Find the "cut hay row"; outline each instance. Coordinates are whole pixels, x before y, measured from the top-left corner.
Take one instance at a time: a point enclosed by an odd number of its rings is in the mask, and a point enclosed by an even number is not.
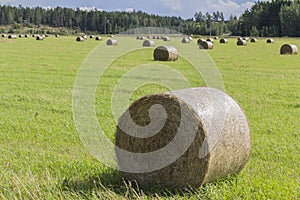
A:
[[[206,183],[221,179],[238,173],[243,169],[249,158],[251,150],[251,138],[249,126],[245,115],[237,103],[228,95],[218,90],[211,88],[203,88],[191,88],[159,94],[150,95],[140,98],[131,105],[119,119],[116,134],[116,146],[127,152],[140,153],[153,153],[150,162],[147,158],[133,159],[135,161],[129,161],[127,156],[122,155],[123,152],[116,150],[116,154],[119,168],[123,173],[124,178],[131,181],[137,181],[138,185],[145,187],[153,185],[157,185],[173,189],[180,189],[188,187],[197,188]],[[147,128],[146,125],[159,123],[161,116],[162,108],[153,109],[157,105],[161,105],[166,113],[166,120],[162,129],[153,136],[149,137],[151,127]],[[177,157],[169,164],[156,170],[149,170],[150,166],[170,159],[173,155]],[[130,124],[133,120],[138,126],[145,126],[144,131],[138,131],[136,127]],[[133,169],[146,169],[142,172],[138,173],[129,173]],[[215,114],[223,113],[224,118],[215,116]],[[151,108],[152,115],[154,117],[149,117],[149,109]],[[218,138],[216,143],[211,142],[216,140]],[[187,145],[187,149],[182,148]]]
[[[155,47],[155,42],[151,40],[145,40],[143,43],[143,47]]]
[[[298,54],[298,49],[296,45],[292,44],[285,44],[281,46],[280,53],[281,55],[288,54],[292,55],[293,54]]]
[[[155,62],[156,61],[176,61],[178,58],[178,53],[176,48],[172,46],[159,46],[154,50],[154,54],[153,54]]]

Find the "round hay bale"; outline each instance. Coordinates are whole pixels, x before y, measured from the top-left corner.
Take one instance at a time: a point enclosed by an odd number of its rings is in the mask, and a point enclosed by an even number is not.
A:
[[[224,38],[221,38],[220,41],[221,44],[227,44],[228,42],[228,40]]]
[[[2,34],[1,37],[4,38],[8,36],[6,34]]]
[[[151,40],[145,40],[143,43],[143,47],[155,47],[155,42]]]
[[[154,60],[161,61],[176,61],[178,58],[178,53],[176,48],[172,46],[158,46],[154,51],[154,55],[153,53],[154,59]]]
[[[117,40],[110,38],[112,39],[108,39],[106,43],[108,45],[117,45]]]
[[[190,43],[190,42],[189,38],[185,37],[183,38],[182,39],[182,43]]]
[[[242,37],[238,37],[237,40],[240,41],[238,40],[243,40],[243,38]]]
[[[152,36],[151,35],[147,36],[148,38],[149,39],[156,39]]]
[[[100,41],[98,40],[102,40],[102,37],[100,36],[96,36],[95,40]]]
[[[8,39],[16,39],[18,37],[15,35],[10,35],[12,34],[8,35]]]
[[[45,34],[45,37],[49,37],[49,35],[47,34]]]
[[[26,33],[25,38],[29,38],[31,36],[27,34]]]
[[[127,152],[141,154],[142,158],[135,156],[129,158],[116,148],[116,154],[119,168],[126,180],[135,181],[142,187],[161,186],[174,189],[189,188],[197,188],[205,183],[215,181],[240,172],[248,161],[251,151],[251,135],[246,117],[237,103],[228,95],[216,89],[210,88],[191,88],[160,94],[151,95],[143,97],[133,103],[118,120],[118,124],[115,139],[117,147]],[[163,108],[165,112],[164,116],[165,122],[155,135],[150,131],[151,136],[147,137],[148,129],[151,129],[151,123],[156,124],[161,118]],[[143,127],[143,131],[138,130],[134,125],[128,125],[132,123]],[[131,173],[132,168],[141,170],[139,172]],[[145,159],[145,153],[152,155]],[[158,165],[157,169],[152,169],[154,164]],[[167,162],[164,167],[159,163]],[[153,108],[158,105],[162,106],[157,108]]]
[[[44,40],[45,37],[42,35],[37,35],[36,38],[36,40],[40,41]]]
[[[280,53],[281,55],[288,54],[292,55],[293,54],[298,54],[298,49],[296,45],[292,44],[285,44],[281,46]]]
[[[238,40],[237,42],[237,46],[247,46],[247,41],[245,40]]]
[[[274,39],[268,38],[266,42],[269,43],[274,43]]]
[[[36,36],[36,34],[34,34],[31,36],[35,38]]]
[[[163,41],[170,41],[170,38],[168,36],[165,36],[161,37]]]
[[[76,39],[77,42],[83,42],[84,40],[84,38],[80,36],[79,35]]]
[[[25,37],[25,36],[21,34],[20,33],[19,38],[21,38]]]
[[[249,41],[249,37],[243,37],[242,40],[244,40],[248,42]]]
[[[210,38],[209,38],[205,40],[212,43],[214,43],[214,39]]]
[[[214,45],[212,42],[208,41],[203,41],[199,43],[199,49],[213,49]]]
[[[214,40],[218,40],[219,38],[220,37],[216,36],[215,35]]]
[[[206,40],[200,38],[200,39],[197,40],[197,45],[200,45],[200,43],[206,41]]]
[[[85,35],[80,36],[85,40],[87,39],[87,36]]]
[[[257,38],[251,38],[250,42],[252,43],[256,43],[258,41]]]
[[[59,38],[61,36],[59,34],[55,34],[55,37]]]
[[[193,38],[191,36],[187,38],[190,39],[188,40],[193,41]]]
[[[90,35],[90,39],[93,39],[95,36],[94,35]]]

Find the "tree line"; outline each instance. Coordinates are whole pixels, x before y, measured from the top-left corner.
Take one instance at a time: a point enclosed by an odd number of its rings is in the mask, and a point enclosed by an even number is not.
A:
[[[64,28],[86,32],[95,32],[103,34],[117,34],[125,31],[131,29],[143,27],[160,27],[172,29],[186,34],[207,35],[219,35],[228,34],[246,36],[300,36],[300,0],[275,0],[271,1],[256,2],[251,9],[246,10],[240,17],[232,16],[225,21],[223,13],[218,11],[211,14],[207,13],[196,12],[192,18],[188,19],[184,19],[180,17],[170,16],[161,16],[133,10],[132,12],[111,12],[101,11],[96,9],[92,10],[87,10],[57,7],[55,8],[44,8],[38,7],[32,8],[19,6],[17,7],[4,5],[0,6],[0,25],[13,25],[9,32],[13,32],[22,27],[30,27],[35,26],[39,27],[44,25],[49,27]],[[2,33],[8,30],[1,29]]]

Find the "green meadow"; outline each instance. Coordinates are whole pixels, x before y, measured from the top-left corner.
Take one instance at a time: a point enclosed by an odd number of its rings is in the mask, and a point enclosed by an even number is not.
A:
[[[72,109],[72,93],[77,74],[83,62],[94,48],[106,50],[105,40],[97,41],[88,38],[85,42],[76,42],[74,36],[65,36],[58,38],[51,36],[43,41],[37,41],[33,38],[19,38],[12,40],[5,38],[0,40],[0,199],[178,199],[300,199],[300,55],[279,55],[281,44],[290,43],[300,46],[300,38],[274,38],[275,44],[266,44],[266,38],[259,38],[257,43],[249,43],[244,47],[237,47],[235,38],[229,39],[228,44],[220,44],[216,40],[214,50],[206,50],[220,72],[227,94],[238,102],[248,118],[252,136],[252,154],[246,166],[238,175],[213,183],[209,183],[198,189],[189,189],[178,191],[171,191],[164,189],[143,190],[130,183],[124,181],[120,173],[107,167],[92,156],[82,143],[76,129]],[[116,124],[111,111],[111,96],[118,81],[127,71],[140,65],[153,63],[153,48],[142,48],[119,57],[112,63],[102,76],[96,91],[96,111],[99,123],[113,143]],[[205,86],[205,82],[185,59],[181,57],[175,62],[155,62],[162,64],[166,64],[180,73],[187,79],[192,87]],[[130,98],[130,102],[148,94],[164,92],[169,88],[155,84],[149,84],[138,88]],[[195,48],[196,44],[195,38],[191,44],[184,44],[192,51],[206,51]],[[181,42],[181,38],[171,38],[170,45]],[[122,41],[137,41],[133,38],[123,38]],[[157,44],[169,44],[162,41],[155,40]]]

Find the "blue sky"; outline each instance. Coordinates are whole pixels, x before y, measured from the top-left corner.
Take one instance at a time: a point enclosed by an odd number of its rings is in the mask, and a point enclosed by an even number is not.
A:
[[[255,0],[87,0],[83,1],[63,0],[0,0],[0,4],[18,5],[27,6],[56,7],[56,6],[77,8],[75,7],[90,8],[96,8],[109,11],[116,10],[122,11],[135,9],[136,10],[141,10],[148,13],[163,15],[171,15],[180,16],[184,18],[192,18],[195,12],[200,11],[203,13],[209,12],[211,13],[215,11],[222,11],[227,19],[231,14],[239,16],[245,9],[249,8],[254,4]]]

